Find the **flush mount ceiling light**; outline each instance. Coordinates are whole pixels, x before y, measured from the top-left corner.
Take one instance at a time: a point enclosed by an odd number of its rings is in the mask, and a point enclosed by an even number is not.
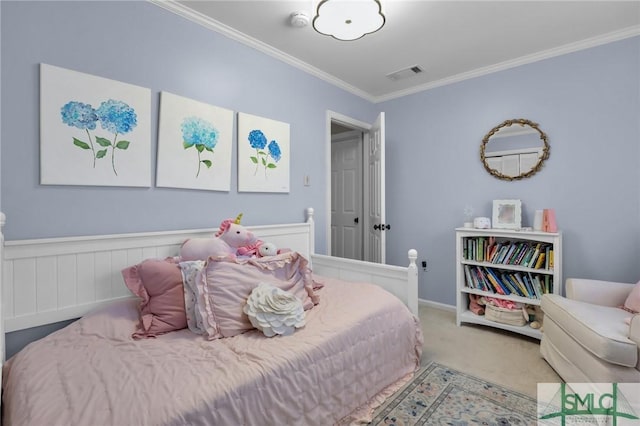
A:
[[[379,30],[385,24],[385,17],[382,13],[380,1],[376,0],[321,0],[317,7],[316,15],[313,20],[313,26],[316,31],[325,35],[331,36],[337,39],[346,41],[359,39],[365,35]]]

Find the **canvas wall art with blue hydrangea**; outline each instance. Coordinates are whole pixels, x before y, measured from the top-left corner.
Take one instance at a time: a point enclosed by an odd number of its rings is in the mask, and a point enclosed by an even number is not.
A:
[[[123,186],[150,186],[150,89],[45,64],[41,64],[40,86],[41,94],[40,114],[41,124],[41,184]]]
[[[167,187],[225,191],[230,190],[233,117],[232,111],[167,92],[161,92],[161,98],[157,171],[156,186]]]
[[[67,125],[86,131],[88,143],[73,136],[73,144],[79,148],[86,150],[91,150],[93,168],[97,167],[95,160],[105,158],[110,148],[111,166],[113,173],[117,176],[115,161],[115,155],[116,149],[127,150],[130,144],[128,140],[117,140],[118,136],[130,132],[137,124],[137,116],[135,110],[122,101],[110,99],[101,103],[96,110],[91,105],[76,101],[70,101],[61,107],[61,119]],[[96,150],[89,130],[95,130],[99,121],[102,129],[114,135],[112,140],[95,135],[95,143],[103,149]]]
[[[243,113],[238,113],[238,190],[242,192],[289,192],[289,156],[290,134],[289,124],[274,120]]]

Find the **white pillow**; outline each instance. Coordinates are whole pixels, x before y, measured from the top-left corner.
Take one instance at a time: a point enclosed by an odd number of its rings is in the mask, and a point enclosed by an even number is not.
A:
[[[298,297],[291,293],[269,284],[262,282],[252,290],[242,311],[248,316],[251,323],[255,328],[263,332],[265,336],[270,337],[277,335],[290,335],[298,328],[305,326],[305,314],[302,302]]]

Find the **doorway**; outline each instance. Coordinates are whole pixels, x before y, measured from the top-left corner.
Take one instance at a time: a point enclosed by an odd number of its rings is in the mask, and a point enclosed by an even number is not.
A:
[[[385,232],[390,226],[385,224],[384,191],[384,112],[380,114],[374,123],[365,123],[328,110],[327,115],[327,214],[328,221],[326,235],[330,255],[380,263],[385,263]]]
[[[363,131],[352,129],[334,121],[331,125],[331,255],[334,256],[359,260],[363,260],[363,249],[362,226],[360,222],[363,216],[362,212],[363,198],[363,172],[362,168],[363,160]]]

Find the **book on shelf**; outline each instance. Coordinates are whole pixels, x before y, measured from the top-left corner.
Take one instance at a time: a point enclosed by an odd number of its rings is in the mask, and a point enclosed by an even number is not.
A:
[[[493,289],[489,285],[486,281],[480,269],[474,266],[471,270],[473,275],[476,277],[477,287],[479,289],[485,291],[494,293]]]
[[[478,237],[476,240],[476,255],[475,260],[478,261],[483,261],[484,259],[484,245],[485,241],[484,237]]]
[[[469,265],[464,265],[464,269],[466,286],[470,288],[477,288],[474,283],[471,275],[471,271]]]
[[[522,265],[524,259],[531,247],[530,243],[526,242],[524,244],[523,242],[523,247],[514,263],[516,265]]]
[[[502,263],[505,264],[510,264],[511,260],[515,254],[517,250],[519,245],[515,243],[512,243]]]
[[[521,291],[519,286],[515,280],[512,276],[512,275],[506,272],[501,273],[502,281],[508,286],[511,291],[511,294],[519,296],[524,296],[524,295]]]
[[[480,274],[484,277],[484,281],[489,291],[495,294],[502,294],[505,292],[502,288],[497,282],[493,276],[491,276],[486,268],[478,267]]]
[[[538,299],[542,298],[541,297],[541,291],[538,290],[538,286],[536,282],[537,275],[535,278],[529,271],[527,274],[530,285],[532,292],[532,296]]]
[[[496,289],[497,293],[505,295],[509,294],[509,292],[506,286],[502,283],[500,279],[491,268],[484,268],[487,276],[490,281]]]
[[[515,250],[513,252],[508,258],[506,263],[511,264],[511,265],[516,264],[518,257],[525,247],[525,243],[523,242],[519,242],[516,246]]]
[[[487,263],[488,262],[494,263],[494,260],[497,253],[502,247],[502,243],[500,242],[495,242],[491,247],[489,254],[486,259]]]
[[[540,252],[537,259],[535,264],[534,269],[539,269],[543,267],[544,265],[544,261],[546,256],[545,252]]]
[[[504,259],[509,251],[511,246],[511,244],[507,242],[507,243],[504,244],[495,263],[502,264],[504,260]]]
[[[522,291],[523,296],[526,297],[531,297],[531,293],[529,288],[527,285],[526,281],[526,277],[521,274],[520,272],[516,272],[514,275]]]
[[[484,261],[488,261],[490,257],[491,252],[493,248],[496,244],[495,237],[491,236],[488,239],[485,249],[484,256]]]
[[[540,252],[541,247],[542,243],[537,243],[533,252],[529,258],[523,266],[530,267],[536,262],[538,255]]]

